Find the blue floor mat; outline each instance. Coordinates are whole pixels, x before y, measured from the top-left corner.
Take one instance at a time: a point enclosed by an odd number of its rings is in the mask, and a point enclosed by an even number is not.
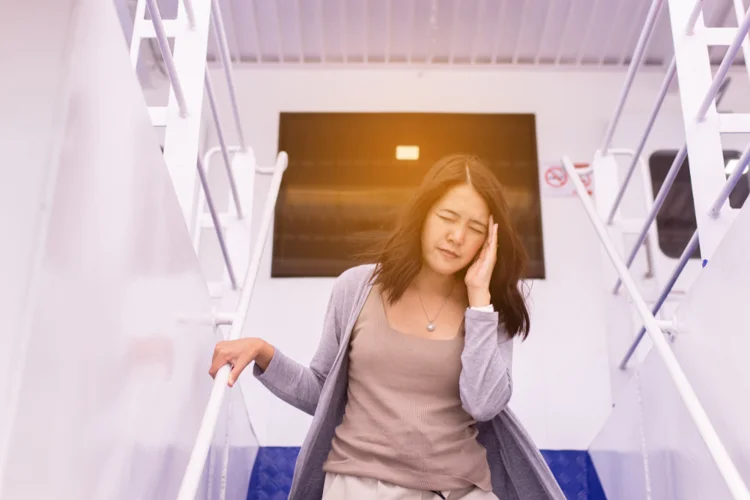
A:
[[[248,500],[286,500],[291,484],[296,459],[299,451],[299,447],[260,447],[251,476]],[[566,496],[568,500],[606,500],[603,490],[589,455],[586,451],[568,450],[543,450],[542,453]]]

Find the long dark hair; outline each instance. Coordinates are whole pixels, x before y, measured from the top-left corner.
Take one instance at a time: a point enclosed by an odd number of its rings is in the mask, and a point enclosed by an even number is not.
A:
[[[402,212],[394,228],[386,238],[378,244],[372,256],[377,264],[372,283],[379,285],[390,303],[398,301],[419,272],[423,264],[421,241],[422,228],[431,207],[448,191],[456,185],[469,183],[483,197],[498,227],[498,239],[497,258],[490,284],[490,291],[492,302],[510,336],[520,335],[524,340],[527,336],[531,325],[525,300],[519,287],[528,259],[526,252],[510,218],[509,210],[500,182],[483,161],[472,155],[457,154],[442,158],[430,168],[419,187]],[[466,268],[460,274],[465,276]]]

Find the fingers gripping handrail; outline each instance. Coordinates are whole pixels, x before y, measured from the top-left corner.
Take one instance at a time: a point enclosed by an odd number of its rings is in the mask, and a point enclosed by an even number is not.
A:
[[[180,488],[177,500],[194,500],[215,430],[227,385],[231,368],[228,364],[220,368],[214,379],[212,390]],[[265,244],[270,228],[282,178],[288,164],[288,155],[282,151],[277,158],[275,169],[265,204],[260,226],[238,303],[237,313],[229,332],[229,340],[236,340],[241,336],[247,316]]]
[[[574,165],[568,157],[563,157],[562,164],[571,180],[588,216],[591,221],[602,244],[630,297],[653,343],[654,348],[663,361],[689,413],[729,489],[734,499],[750,500],[750,492],[747,487],[716,432],[684,372],[666,340],[658,322],[650,311],[628,270],[608,234],[605,226],[598,214],[578,174]]]

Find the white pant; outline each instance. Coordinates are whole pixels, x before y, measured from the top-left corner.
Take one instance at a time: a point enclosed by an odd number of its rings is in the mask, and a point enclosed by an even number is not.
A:
[[[331,473],[326,473],[324,488],[322,500],[437,500],[441,498],[435,492],[412,490],[374,479]],[[441,492],[447,500],[499,500],[492,492],[487,492],[475,487],[471,487],[462,490],[446,491]]]

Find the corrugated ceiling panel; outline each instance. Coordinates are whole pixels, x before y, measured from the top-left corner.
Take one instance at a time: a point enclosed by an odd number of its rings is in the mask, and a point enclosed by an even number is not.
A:
[[[282,58],[284,62],[290,62],[297,63],[302,62],[302,56],[303,50],[301,36],[301,20],[297,0],[275,0],[275,19],[278,23],[279,34],[282,50]]]
[[[524,64],[532,64],[535,60],[539,50],[542,39],[545,35],[545,30],[552,8],[552,0],[539,0],[534,2],[527,2],[523,3],[523,13],[521,21],[520,29],[513,55],[513,62]]]
[[[341,11],[338,0],[318,0],[320,14],[323,43],[323,49],[322,58],[325,62],[338,63],[343,62],[344,35],[343,37]]]
[[[574,64],[577,62],[582,50],[582,46],[585,42],[587,27],[593,18],[595,11],[590,7],[592,6],[576,0],[572,0],[570,9],[564,22],[565,27],[565,31],[558,49],[556,62],[560,64]]]
[[[479,0],[477,7],[477,16],[476,31],[472,43],[472,63],[479,64],[490,64],[494,55],[497,39],[498,31],[496,21],[501,6],[501,2],[494,0]]]
[[[490,65],[525,64],[575,66],[623,66],[629,63],[652,0],[220,0],[230,51],[235,61],[291,64],[352,63],[387,64]],[[667,65],[672,56],[672,43],[666,1],[647,52],[645,65]],[[709,26],[737,26],[732,0],[704,0],[705,23]],[[179,0],[158,0],[164,19],[174,17]],[[711,60],[718,65],[726,49],[718,47],[711,50]],[[209,61],[218,59],[218,48],[212,38],[209,47]],[[133,10],[137,0],[126,0]],[[742,0],[746,9],[750,4],[750,0]]]
[[[497,28],[499,31],[498,43],[496,47],[495,63],[509,63],[513,61],[513,57],[516,51],[517,45],[523,22],[524,8],[525,3],[512,0],[503,0],[498,18]]]
[[[566,23],[569,19],[568,14],[572,12],[573,0],[559,0],[548,3],[548,13],[545,18],[545,24],[539,36],[538,51],[534,58],[534,63],[550,64],[554,64],[557,58],[558,50],[563,40],[563,35],[566,28]]]
[[[229,0],[221,4],[231,6],[231,18],[226,17],[227,10],[222,9],[225,14],[225,24],[231,24],[234,37],[239,48],[239,59],[242,61],[257,61],[258,54],[260,53],[259,40],[257,29],[257,22],[254,11],[253,2],[241,0]]]
[[[365,2],[366,12],[365,18],[366,48],[366,57],[368,62],[373,62],[384,63],[387,56],[391,26],[391,18],[389,6],[390,2],[386,0]]]
[[[403,63],[408,62],[410,57],[413,38],[414,38],[413,27],[415,23],[415,3],[412,1],[399,0],[390,2],[391,26],[390,47],[389,45],[390,59],[390,63]]]

